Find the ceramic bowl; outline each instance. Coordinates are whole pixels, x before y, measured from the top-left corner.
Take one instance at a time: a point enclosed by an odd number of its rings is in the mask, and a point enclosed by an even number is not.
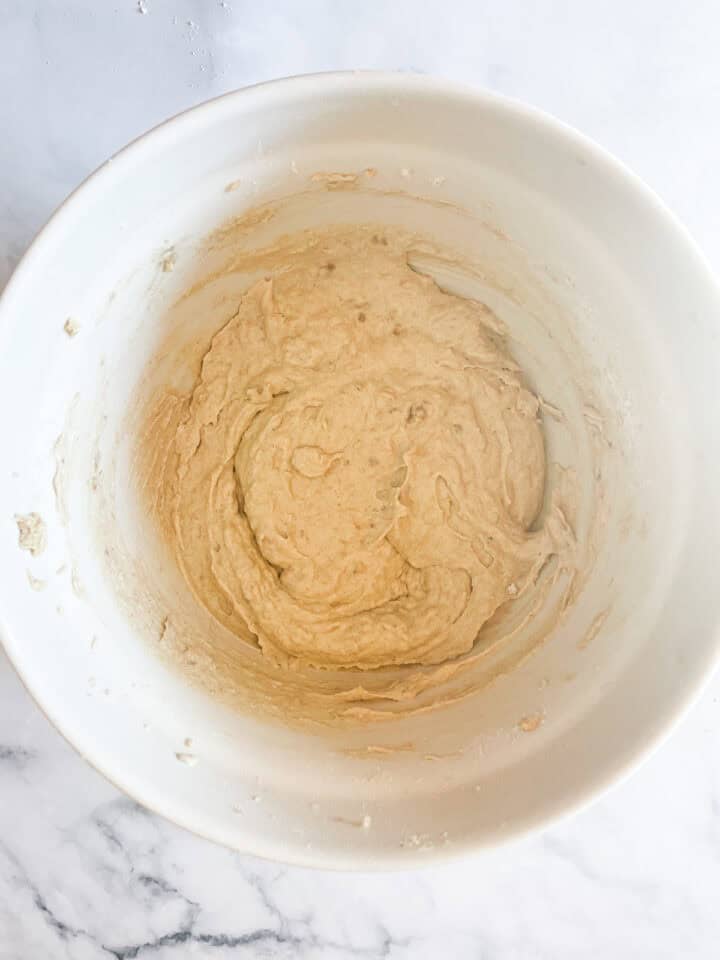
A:
[[[671,727],[707,679],[720,651],[720,596],[715,565],[720,547],[720,297],[717,284],[689,236],[647,187],[604,151],[558,121],[513,101],[425,77],[360,73],[298,77],[241,90],[192,109],[143,136],[105,164],[64,203],[28,250],[0,301],[2,456],[0,467],[0,613],[3,644],[23,680],[48,717],[88,761],[139,802],[203,836],[266,858],[338,868],[406,867],[500,843],[577,808],[628,772]],[[581,369],[612,416],[614,444],[602,482],[602,542],[591,574],[564,620],[532,655],[462,704],[395,724],[326,734],[274,724],[210,698],[159,656],[140,593],[135,612],[117,599],[129,584],[108,573],[107,556],[116,548],[142,560],[148,534],[132,508],[127,407],[160,337],[163,316],[198,266],[196,255],[209,231],[264,200],[310,190],[281,229],[298,228],[310,221],[368,220],[412,226],[456,247],[488,268],[479,292],[505,321],[530,378],[545,397],[592,421],[566,371]],[[377,173],[363,190],[325,190],[311,176],[318,171],[368,171]],[[19,546],[17,517],[41,517],[48,543],[34,554]]]

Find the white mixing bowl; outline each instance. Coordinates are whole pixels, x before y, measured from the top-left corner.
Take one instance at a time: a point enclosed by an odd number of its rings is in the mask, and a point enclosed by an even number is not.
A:
[[[0,475],[0,612],[5,649],[37,702],[72,744],[97,768],[138,801],[206,837],[268,858],[342,868],[407,866],[501,842],[576,807],[622,776],[664,734],[701,687],[720,651],[720,599],[716,566],[720,542],[720,294],[709,269],[685,232],[646,187],[600,149],[558,122],[514,102],[426,78],[402,75],[342,74],[287,79],[233,93],[183,114],[141,138],[100,169],[60,209],[26,253],[0,304],[2,451]],[[518,341],[538,322],[557,351],[588,360],[587,375],[613,414],[618,443],[606,479],[601,552],[580,597],[553,636],[517,667],[456,707],[363,731],[312,732],[275,726],[214,701],[156,654],[142,596],[133,615],[117,596],[130,588],[100,555],[117,544],[142,559],[145,532],[126,501],[128,439],[124,419],[131,394],[158,343],[160,320],[196,266],[193,256],[202,235],[257,202],[301,189],[316,171],[378,170],[373,193],[319,190],[329,219],[371,219],[415,225],[487,263],[487,295]],[[531,346],[522,362],[545,397],[573,404],[562,371]],[[48,547],[35,555],[19,548],[16,517],[33,513],[45,521]],[[432,203],[415,205],[409,195],[430,196]]]

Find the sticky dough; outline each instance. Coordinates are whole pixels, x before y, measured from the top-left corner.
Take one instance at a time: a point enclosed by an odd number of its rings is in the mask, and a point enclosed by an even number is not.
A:
[[[256,645],[266,660],[281,667],[366,671],[388,666],[439,665],[470,651],[487,621],[526,590],[556,548],[549,523],[537,523],[545,491],[545,455],[539,403],[507,349],[498,321],[483,304],[447,293],[408,265],[406,235],[370,227],[348,227],[300,235],[284,248],[256,255],[251,267],[265,274],[250,286],[223,327],[213,337],[193,389],[183,395],[169,390],[155,407],[143,436],[154,446],[153,469],[146,484],[176,562],[198,602],[242,644]]]

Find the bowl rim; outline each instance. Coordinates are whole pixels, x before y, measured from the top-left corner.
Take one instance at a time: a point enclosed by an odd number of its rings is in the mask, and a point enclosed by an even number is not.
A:
[[[173,115],[130,141],[92,172],[61,202],[32,240],[0,294],[0,325],[16,290],[25,282],[44,250],[62,230],[69,209],[84,203],[122,165],[131,165],[149,150],[160,149],[189,126],[205,121],[235,103],[260,97],[272,102],[282,100],[290,90],[295,94],[323,87],[328,93],[388,91],[407,96],[423,91],[507,113],[526,124],[554,136],[593,157],[604,175],[620,178],[673,231],[720,303],[720,282],[693,236],[652,188],[621,161],[591,138],[545,111],[506,95],[433,75],[389,71],[349,70],[309,73],[266,80],[224,93]],[[437,846],[423,852],[422,861],[412,860],[393,849],[369,853],[357,851],[348,857],[316,850],[289,849],[281,851],[253,847],[251,843],[241,848],[182,813],[148,798],[135,786],[127,786],[108,760],[78,746],[67,732],[63,717],[45,707],[33,690],[32,675],[24,667],[6,630],[0,634],[0,644],[30,697],[48,720],[81,757],[116,788],[152,812],[202,838],[244,854],[295,866],[350,871],[388,871],[445,863],[517,842],[580,812],[612,788],[620,784],[669,737],[704,692],[720,662],[720,630],[715,631],[713,647],[696,677],[690,678],[665,712],[655,717],[653,733],[637,742],[613,768],[587,777],[561,804],[516,824],[511,832],[481,839],[471,838],[452,846]]]

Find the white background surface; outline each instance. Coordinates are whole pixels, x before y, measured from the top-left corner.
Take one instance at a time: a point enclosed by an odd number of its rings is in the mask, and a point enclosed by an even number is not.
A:
[[[214,847],[145,812],[94,773],[48,725],[0,654],[0,960],[205,957],[431,960],[663,958],[715,958],[720,950],[720,677],[714,680],[679,730],[630,780],[580,815],[537,836],[489,855],[411,874],[369,875],[327,874],[268,864]],[[107,156],[163,118],[219,93],[274,76],[339,68],[380,68],[434,72],[500,91],[546,109],[603,143],[649,182],[690,227],[716,269],[720,269],[720,60],[718,56],[720,5],[714,0],[691,0],[686,6],[665,0],[423,2],[419,0],[272,0],[145,0],[146,14],[131,0],[0,0],[0,286],[55,205]]]

